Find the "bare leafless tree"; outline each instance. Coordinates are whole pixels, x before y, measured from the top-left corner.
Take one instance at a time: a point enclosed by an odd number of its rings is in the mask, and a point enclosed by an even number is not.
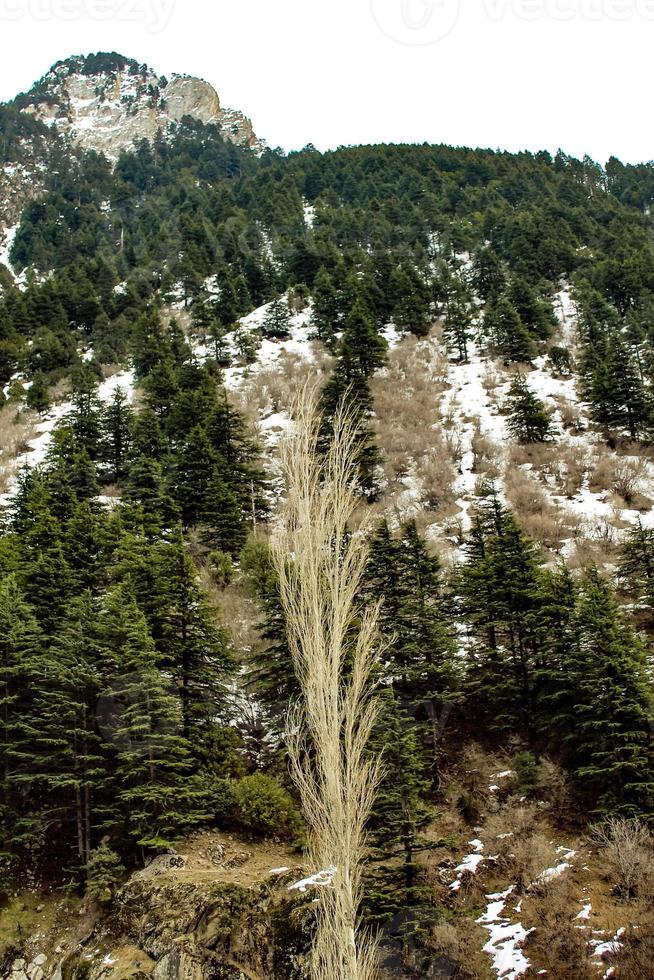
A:
[[[604,851],[615,873],[617,886],[621,894],[627,898],[631,897],[645,873],[652,865],[652,836],[646,824],[636,818],[628,819],[613,815],[594,828],[592,836],[595,841]]]
[[[289,716],[287,741],[293,775],[310,832],[310,854],[313,866],[327,873],[328,884],[317,887],[318,921],[312,953],[311,973],[314,980],[370,980],[377,975],[375,940],[360,927],[359,916],[366,827],[380,777],[381,765],[366,751],[378,711],[371,678],[377,654],[378,607],[361,608],[358,597],[369,551],[367,527],[352,525],[360,503],[357,492],[357,424],[345,407],[336,414],[329,449],[319,452],[320,415],[316,390],[305,386],[292,409],[294,423],[280,450],[286,485],[286,501],[271,544],[287,626],[288,639],[302,696]]]

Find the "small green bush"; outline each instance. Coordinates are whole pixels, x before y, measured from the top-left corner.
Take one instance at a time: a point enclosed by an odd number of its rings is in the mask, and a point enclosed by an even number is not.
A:
[[[526,751],[519,754],[515,757],[514,766],[516,774],[517,791],[527,795],[533,792],[537,784],[538,778],[538,763],[536,757],[530,751]]]
[[[118,854],[110,848],[108,844],[104,843],[91,852],[87,866],[87,878],[86,893],[88,897],[97,901],[102,904],[108,904],[112,900],[115,890],[125,871],[124,867]]]
[[[209,555],[212,577],[216,584],[221,588],[225,588],[232,581],[234,574],[234,566],[233,561],[230,555],[220,550],[213,550]]]
[[[246,777],[233,784],[233,789],[239,823],[248,834],[255,837],[273,837],[291,840],[297,837],[301,829],[301,821],[293,801],[287,792],[271,778],[263,774],[258,773]]]

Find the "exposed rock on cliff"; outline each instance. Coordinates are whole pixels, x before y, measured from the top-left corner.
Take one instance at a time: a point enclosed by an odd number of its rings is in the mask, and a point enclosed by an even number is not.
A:
[[[290,871],[298,856],[280,846],[245,845],[221,834],[201,834],[180,848],[179,854],[161,856],[128,880],[107,910],[80,908],[79,921],[62,930],[39,931],[11,956],[0,976],[10,980],[168,980],[299,980],[308,935],[310,898],[287,887],[305,872],[300,868]]]
[[[220,125],[226,137],[236,143],[260,150],[262,145],[254,133],[251,122],[240,112],[222,107],[217,93],[210,84],[197,78],[175,75],[170,80],[158,76],[145,66],[117,54],[70,58],[57,64],[27,93],[16,101],[22,110],[74,140],[85,148],[103,152],[109,159],[116,159],[121,151],[129,148],[142,139],[153,140],[159,132],[189,116],[203,123]]]

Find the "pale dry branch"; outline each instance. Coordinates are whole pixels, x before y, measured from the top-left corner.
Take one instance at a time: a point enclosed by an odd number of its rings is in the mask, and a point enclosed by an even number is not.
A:
[[[293,778],[297,786],[310,833],[310,858],[315,869],[335,869],[329,886],[318,889],[318,925],[312,952],[311,974],[314,980],[372,980],[376,975],[375,941],[359,927],[359,913],[366,826],[381,774],[381,765],[366,751],[377,714],[372,677],[377,655],[377,607],[360,608],[358,598],[368,555],[367,527],[351,528],[359,503],[356,487],[357,424],[345,408],[337,413],[330,447],[322,457],[319,451],[320,416],[316,389],[306,385],[293,406],[294,425],[280,448],[287,495],[279,526],[273,536],[272,549],[287,626],[288,641],[301,691],[300,701],[289,715],[287,741]]]

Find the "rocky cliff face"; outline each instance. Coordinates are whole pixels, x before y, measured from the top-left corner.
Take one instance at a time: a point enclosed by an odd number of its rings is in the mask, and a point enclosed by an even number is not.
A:
[[[187,116],[208,124],[220,125],[228,139],[259,151],[263,146],[254,133],[251,121],[240,112],[222,107],[217,93],[209,83],[196,78],[175,75],[170,79],[158,76],[144,65],[113,54],[74,58],[58,63],[26,95],[20,96],[17,102],[22,110],[88,149],[104,153],[109,159],[116,159],[121,151],[144,139],[150,140]]]
[[[7,980],[207,980],[299,980],[307,944],[311,897],[288,888],[303,871],[275,866],[278,861],[292,863],[296,856],[280,847],[242,844],[222,834],[201,834],[179,849],[179,853],[156,858],[147,868],[133,875],[105,908],[83,905],[75,912],[70,906],[57,912],[42,905],[41,917],[53,924],[36,928],[31,938],[4,951],[0,942],[0,978]]]

